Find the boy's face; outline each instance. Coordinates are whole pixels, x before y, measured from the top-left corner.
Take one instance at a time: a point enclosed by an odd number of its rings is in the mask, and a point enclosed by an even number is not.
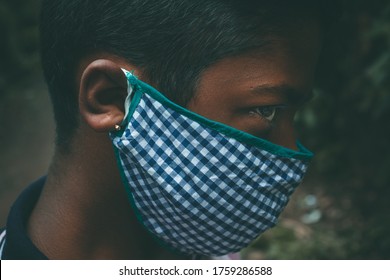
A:
[[[187,108],[205,117],[228,125],[286,147],[296,149],[293,125],[294,114],[304,101],[310,97],[315,67],[320,47],[320,33],[316,25],[308,23],[305,27],[293,27],[286,29],[282,36],[275,36],[266,47],[232,57],[222,59],[205,70],[201,75],[194,98],[188,103]],[[108,59],[96,59],[92,57],[82,62],[80,73],[79,107],[82,118],[78,136],[81,144],[80,153],[75,152],[76,159],[85,162],[76,166],[87,166],[87,172],[77,172],[82,177],[79,181],[85,180],[93,188],[96,195],[109,193],[111,203],[118,206],[127,205],[122,188],[106,187],[121,185],[119,170],[112,148],[112,143],[107,134],[124,120],[124,99],[127,94],[127,82],[120,68],[135,70],[135,75],[146,82],[148,78],[142,77],[142,69],[135,69],[133,65],[128,65],[125,60],[115,57]],[[123,217],[118,217],[118,224],[123,225],[122,220],[127,220],[130,212],[123,211]],[[125,229],[132,234],[135,219],[131,216],[133,223]],[[102,188],[102,192],[96,191],[98,185]]]
[[[205,70],[200,77],[195,95],[187,105],[188,109],[212,120],[217,121],[288,148],[297,149],[293,125],[294,115],[301,105],[311,97],[314,73],[320,49],[321,41],[319,26],[313,22],[307,21],[305,26],[293,26],[286,28],[281,35],[270,38],[270,43],[265,47],[232,57],[223,58]],[[147,77],[143,77],[142,72],[117,57],[110,57],[112,60],[98,60],[92,57],[84,60],[80,67],[81,84],[86,86],[80,86],[80,109],[85,125],[81,125],[80,134],[88,140],[82,142],[88,143],[88,147],[95,147],[99,151],[108,151],[111,156],[112,146],[106,134],[123,121],[124,114],[123,105],[127,86],[123,73],[119,66],[126,69],[136,69],[135,74],[147,83]],[[104,169],[116,170],[116,160],[105,160]],[[116,172],[112,172],[115,180],[119,182]],[[93,129],[84,129],[88,126]]]
[[[205,71],[201,77],[196,94],[189,104],[188,109],[206,117],[215,120],[289,148],[296,149],[293,122],[295,113],[311,96],[313,78],[320,47],[320,33],[318,27],[313,24],[300,28],[291,28],[282,36],[273,38],[268,46],[260,50],[255,50],[246,54],[220,60]]]
[[[135,202],[144,218],[143,223],[153,233],[181,251],[205,255],[217,255],[240,250],[275,222],[288,201],[288,197],[303,178],[308,162],[299,158],[298,154],[280,148],[287,154],[277,152],[260,141],[253,145],[233,136],[233,130],[227,129],[221,134],[189,115],[180,115],[183,111],[158,99],[159,94],[133,80],[129,74],[129,81],[135,91],[133,113],[124,123],[125,129],[111,136],[116,150],[116,154],[120,155],[119,167],[124,175],[125,186],[130,186]],[[293,122],[295,112],[310,95],[314,70],[319,50],[319,32],[312,24],[305,28],[285,30],[284,36],[274,37],[266,47],[233,57],[222,59],[204,71],[201,75],[195,95],[186,107],[207,118],[217,121],[291,149],[296,149]],[[217,225],[216,229],[210,233],[209,227]],[[268,189],[272,189],[272,195],[268,196]],[[188,139],[177,137],[180,133]],[[227,238],[222,242],[221,235]],[[197,213],[193,217],[189,213]]]

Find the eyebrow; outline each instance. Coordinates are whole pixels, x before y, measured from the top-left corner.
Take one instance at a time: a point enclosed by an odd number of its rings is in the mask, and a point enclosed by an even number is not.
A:
[[[293,104],[301,104],[305,103],[309,101],[313,98],[314,94],[312,90],[305,92],[306,91],[301,91],[295,88],[285,84],[277,85],[268,84],[264,84],[253,88],[250,92],[256,95],[276,95],[281,96],[287,100],[289,102]]]

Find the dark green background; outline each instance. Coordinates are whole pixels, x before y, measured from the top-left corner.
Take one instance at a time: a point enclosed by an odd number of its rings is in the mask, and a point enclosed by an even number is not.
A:
[[[248,258],[285,259],[390,259],[390,156],[389,152],[390,134],[390,2],[383,0],[346,1],[345,10],[340,21],[336,25],[325,44],[319,70],[314,100],[298,115],[297,126],[302,140],[316,155],[306,181],[293,197],[278,226],[264,234],[248,249],[242,253]],[[53,147],[53,120],[46,89],[43,82],[39,63],[37,19],[39,0],[3,0],[0,4],[0,126],[0,223],[4,224],[9,207],[21,189],[32,180],[45,173]]]

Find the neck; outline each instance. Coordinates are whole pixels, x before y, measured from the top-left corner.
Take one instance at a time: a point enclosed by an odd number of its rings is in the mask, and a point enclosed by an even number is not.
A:
[[[160,247],[137,220],[128,200],[125,188],[121,182],[119,171],[115,164],[116,160],[109,140],[105,139],[103,147],[99,145],[94,145],[89,140],[88,145],[80,145],[83,149],[74,150],[68,155],[56,154],[40,198],[28,222],[28,232],[34,244],[50,259],[143,259],[178,258]],[[94,151],[90,147],[100,147]]]

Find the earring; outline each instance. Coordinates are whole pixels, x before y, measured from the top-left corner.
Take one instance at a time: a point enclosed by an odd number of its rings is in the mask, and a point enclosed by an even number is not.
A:
[[[119,125],[115,125],[114,127],[115,131],[120,131],[121,130],[121,126]]]

